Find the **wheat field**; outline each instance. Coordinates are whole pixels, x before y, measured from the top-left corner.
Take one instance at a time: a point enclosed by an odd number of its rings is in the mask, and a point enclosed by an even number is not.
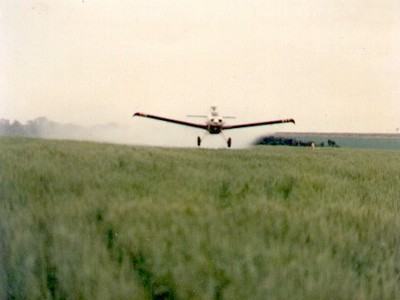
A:
[[[400,152],[383,150],[322,149],[307,149],[263,146],[238,150],[152,148],[95,143],[16,138],[0,138],[0,299],[378,299],[400,299]]]

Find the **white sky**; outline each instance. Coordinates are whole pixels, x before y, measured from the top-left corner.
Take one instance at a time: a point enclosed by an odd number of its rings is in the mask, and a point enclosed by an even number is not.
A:
[[[132,112],[141,111],[184,119],[186,114],[207,113],[210,105],[217,104],[222,114],[237,115],[237,122],[256,121],[293,117],[297,122],[297,126],[288,125],[240,130],[239,136],[255,135],[278,130],[291,131],[394,132],[400,123],[400,0],[298,0],[294,1],[236,0],[130,0],[0,0],[0,117],[25,121],[42,115],[59,122],[72,122],[85,125],[108,122],[122,123],[163,138],[167,135],[175,135],[176,142],[184,131],[188,136],[197,135],[196,129],[183,129],[170,124],[156,124],[150,120],[131,120]]]

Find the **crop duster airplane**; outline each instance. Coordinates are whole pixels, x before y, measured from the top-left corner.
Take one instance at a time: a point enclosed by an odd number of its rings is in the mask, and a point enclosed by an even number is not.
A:
[[[211,111],[209,116],[203,115],[188,115],[188,117],[197,117],[206,119],[205,123],[201,124],[167,118],[159,116],[137,112],[132,117],[138,116],[177,124],[201,129],[206,130],[210,134],[222,134],[222,135],[226,141],[228,147],[231,147],[232,143],[232,138],[225,139],[223,132],[224,130],[228,130],[249,127],[269,125],[285,123],[291,123],[295,124],[295,119],[286,119],[270,121],[259,122],[253,123],[247,123],[232,125],[225,125],[225,119],[233,119],[236,117],[228,116],[220,116],[217,110],[217,106],[211,106]],[[197,145],[200,146],[203,139],[199,136],[197,138]]]

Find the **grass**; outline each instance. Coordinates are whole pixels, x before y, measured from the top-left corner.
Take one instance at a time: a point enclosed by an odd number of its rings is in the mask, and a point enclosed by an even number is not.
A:
[[[15,138],[0,138],[0,299],[400,299],[400,152],[379,150],[321,149],[317,150],[263,146],[246,150],[220,150],[149,148],[79,142],[55,141]]]

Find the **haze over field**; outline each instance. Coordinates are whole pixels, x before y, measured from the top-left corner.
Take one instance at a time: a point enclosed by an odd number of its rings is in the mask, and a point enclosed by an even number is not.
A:
[[[341,1],[251,1],[211,0],[191,2],[174,0],[103,1],[93,0],[78,1],[30,0],[25,1],[2,0],[0,6],[0,117],[25,121],[41,116],[60,122],[88,125],[116,122],[125,126],[127,142],[173,145],[192,145],[198,130],[141,119],[131,120],[132,112],[141,111],[181,118],[188,114],[205,114],[212,103],[218,105],[222,114],[238,115],[238,122],[253,121],[292,117],[297,121],[296,127],[285,125],[240,130],[230,133],[236,143],[246,143],[267,132],[279,131],[394,132],[400,125],[400,57],[400,3],[396,0],[372,1],[359,0]]]

